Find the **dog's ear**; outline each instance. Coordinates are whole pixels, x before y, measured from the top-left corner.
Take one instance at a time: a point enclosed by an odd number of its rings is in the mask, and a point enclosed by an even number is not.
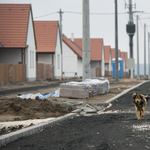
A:
[[[142,100],[145,96],[141,94],[140,93],[140,97]]]
[[[149,96],[147,94],[145,97],[147,101],[149,100]]]
[[[135,92],[132,96],[134,100],[135,99],[136,93]]]

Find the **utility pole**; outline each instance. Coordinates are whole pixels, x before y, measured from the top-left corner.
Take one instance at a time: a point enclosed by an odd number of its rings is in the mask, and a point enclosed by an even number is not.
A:
[[[62,17],[63,11],[62,13],[61,8],[59,12],[60,18],[60,37],[61,51],[61,79],[63,79],[63,52],[62,39]]]
[[[144,24],[144,78],[146,78],[146,24]]]
[[[148,58],[150,58],[150,33],[148,33]],[[148,76],[150,79],[150,59],[148,59]]]
[[[133,8],[132,4],[132,0],[129,0],[129,5],[127,5],[129,9],[129,21],[127,25],[126,24],[126,29],[129,36],[129,46],[130,52],[129,50],[130,54],[130,59],[128,59],[128,68],[130,71],[131,78],[133,78],[134,66],[133,51],[133,38],[135,31],[135,25],[133,21],[133,15],[132,6]]]
[[[82,56],[83,60],[82,58],[83,63],[82,61],[83,74],[82,78],[83,82],[86,78],[90,78],[91,76],[91,72],[90,70],[91,66],[90,61],[91,63],[90,56],[90,29],[89,14],[89,0],[83,0],[83,39],[82,43],[83,47],[82,48]]]
[[[119,81],[119,76],[118,73],[119,75],[118,68],[118,17],[117,4],[117,0],[115,0],[115,81]]]
[[[139,73],[139,38],[138,25],[138,15],[136,16],[137,20],[137,78],[139,79],[140,78]]]

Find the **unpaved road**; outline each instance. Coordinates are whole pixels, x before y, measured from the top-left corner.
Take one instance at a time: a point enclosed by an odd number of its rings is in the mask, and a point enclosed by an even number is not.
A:
[[[46,100],[45,101],[28,99],[29,100],[23,99],[17,99],[16,97],[22,90],[21,94],[38,93],[50,93],[58,89],[60,87],[57,85],[61,84],[59,82],[53,83],[49,83],[45,81],[43,83],[44,85],[39,87],[39,85],[38,84],[38,88],[34,86],[27,85],[27,83],[19,89],[17,89],[17,87],[21,86],[16,84],[16,89],[11,89],[9,89],[9,86],[10,85],[6,85],[5,84],[4,89],[8,89],[10,90],[4,90],[0,91],[0,94],[4,94],[5,96],[0,97],[0,122],[13,121],[32,119],[42,119],[52,117],[57,117],[70,112],[66,111],[65,108],[60,107],[57,109],[52,107],[52,105],[48,102],[51,101],[74,102],[76,101],[87,102],[94,106],[96,106],[98,102],[104,102],[108,100],[127,89],[138,84],[138,83],[142,81],[137,81],[136,79],[132,80],[126,79],[121,79],[121,83],[116,83],[113,81],[115,80],[110,78],[110,92],[102,95],[97,95],[93,97],[86,99],[74,99],[58,97],[50,97]],[[35,84],[37,84],[36,81]]]
[[[99,112],[99,115],[76,117],[57,124],[56,125],[46,129],[35,135],[17,140],[16,142],[11,143],[6,146],[1,148],[1,150],[19,150],[17,149],[26,150],[66,150],[125,150],[133,150],[138,149],[145,150],[150,149],[150,141],[149,143],[150,135],[150,102],[146,109],[146,113],[143,120],[138,121],[136,117],[132,96],[133,92],[141,93],[145,95],[149,95],[150,87],[150,82],[149,82],[133,90],[121,97],[113,103],[111,107],[103,112]]]

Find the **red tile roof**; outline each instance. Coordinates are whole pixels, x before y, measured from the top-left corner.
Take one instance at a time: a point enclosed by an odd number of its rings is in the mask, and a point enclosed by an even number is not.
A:
[[[58,25],[58,21],[34,21],[35,33],[37,45],[37,48],[36,52],[55,52],[56,42],[57,37]]]
[[[0,42],[3,46],[4,47],[22,48],[26,47],[26,42],[27,32],[29,17],[29,13],[31,9],[31,5],[29,4],[0,4]]]
[[[103,39],[99,38],[91,38],[90,41],[90,48],[91,56],[90,56],[92,61],[98,61],[102,60],[102,51],[103,43]],[[82,50],[82,39],[77,38],[76,40],[76,37],[74,40],[76,44],[77,42],[77,44]]]
[[[82,49],[74,42],[73,42],[69,39],[63,34],[62,37],[63,42],[69,47],[70,47],[75,54],[80,58],[82,57]]]
[[[112,48],[111,51],[111,61],[114,57],[115,59],[115,48]],[[121,53],[119,49],[118,52],[118,58],[121,57]]]
[[[109,58],[111,49],[110,46],[104,46],[104,51],[105,63],[109,63]]]
[[[121,52],[122,51],[118,50],[118,57],[122,58],[121,57]]]
[[[121,52],[121,56],[122,60],[125,60],[125,52]]]
[[[113,48],[111,48],[111,61],[114,57],[115,59],[115,49]]]

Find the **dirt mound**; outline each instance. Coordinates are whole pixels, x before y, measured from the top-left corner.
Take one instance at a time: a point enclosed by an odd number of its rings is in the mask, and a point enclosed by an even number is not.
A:
[[[58,105],[57,107],[53,107],[49,100],[41,100],[23,99],[14,98],[12,99],[1,99],[0,102],[0,116],[4,116],[2,117],[0,117],[0,121],[20,120],[33,119],[42,119],[50,117],[56,117],[61,116],[65,114],[69,113],[69,111],[62,107]],[[7,116],[7,120],[6,118]]]

